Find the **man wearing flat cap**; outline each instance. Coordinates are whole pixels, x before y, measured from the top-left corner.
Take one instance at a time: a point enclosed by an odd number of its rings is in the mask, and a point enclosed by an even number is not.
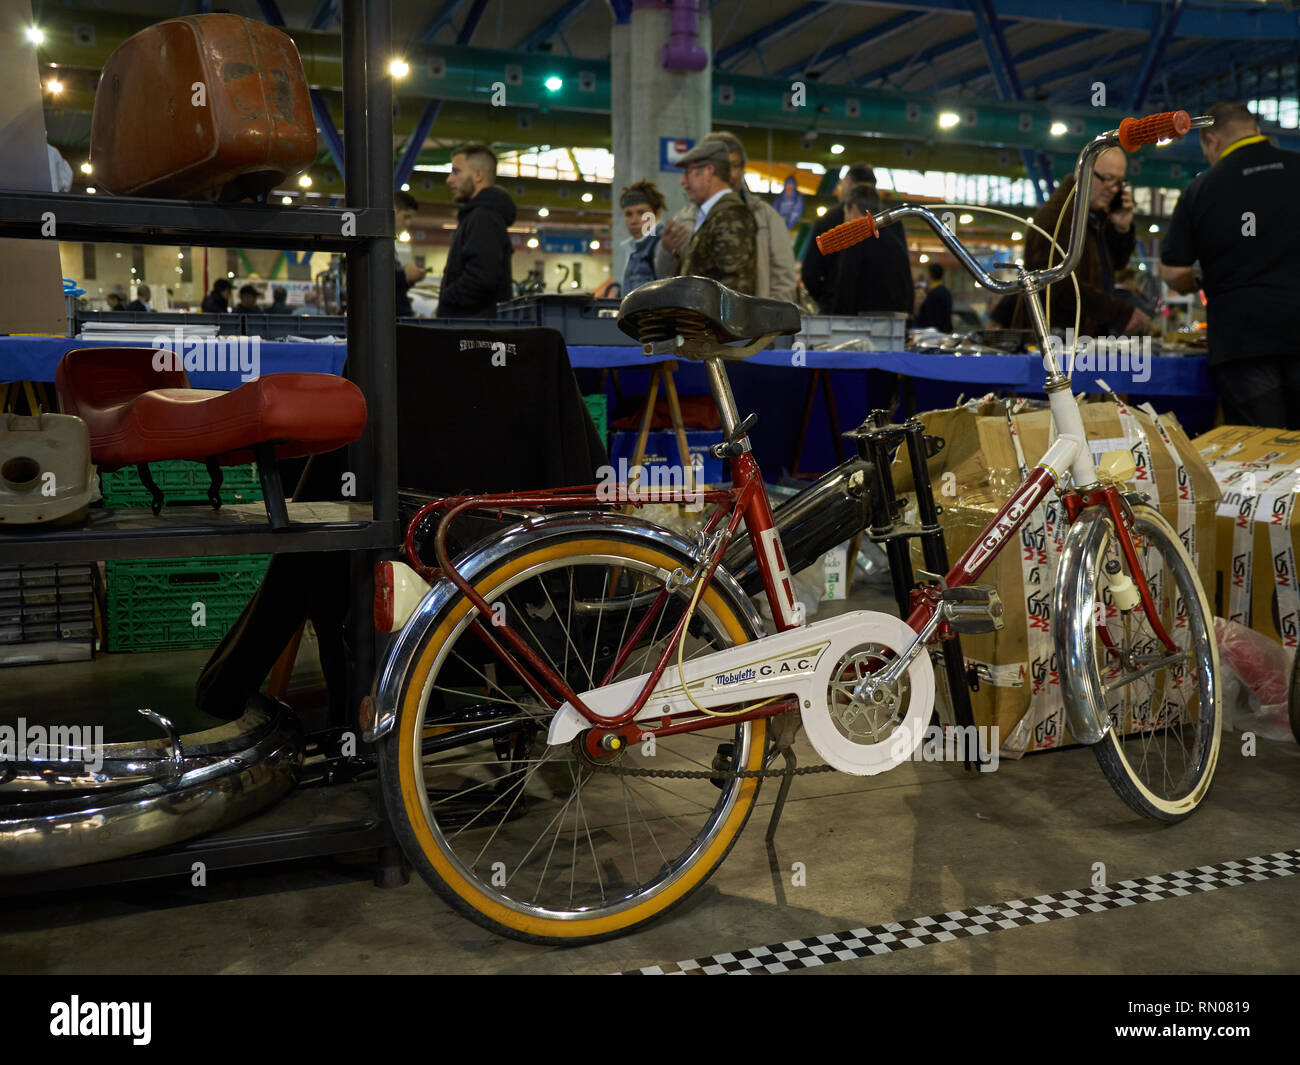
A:
[[[723,142],[705,138],[683,157],[679,164],[683,171],[681,183],[688,200],[697,207],[691,234],[680,251],[681,261],[679,276],[708,276],[741,293],[755,294],[757,283],[757,229],[752,212],[730,186],[731,168],[728,146]]]

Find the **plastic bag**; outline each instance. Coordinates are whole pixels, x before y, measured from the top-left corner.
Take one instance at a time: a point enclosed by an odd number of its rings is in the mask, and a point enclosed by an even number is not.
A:
[[[1241,732],[1249,731],[1271,740],[1293,741],[1294,737],[1290,726],[1288,704],[1291,671],[1296,652],[1294,648],[1289,649],[1239,623],[1215,617],[1215,626],[1224,678],[1223,707],[1226,724]]]

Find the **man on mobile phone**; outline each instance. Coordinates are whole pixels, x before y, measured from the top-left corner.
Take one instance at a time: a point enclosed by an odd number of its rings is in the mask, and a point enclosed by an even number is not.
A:
[[[1201,148],[1211,168],[1199,174],[1178,200],[1161,252],[1161,276],[1173,289],[1185,293],[1203,289],[1206,299],[1209,368],[1229,423],[1291,429],[1300,428],[1300,340],[1291,324],[1300,283],[1300,206],[1295,195],[1300,183],[1300,154],[1275,147],[1260,132],[1255,116],[1242,104],[1225,102],[1208,109],[1215,122],[1200,131]]]
[[[1143,311],[1113,296],[1114,274],[1126,266],[1137,243],[1133,225],[1133,198],[1125,181],[1127,162],[1124,151],[1114,147],[1103,152],[1095,159],[1083,253],[1075,273],[1082,299],[1079,334],[1095,337],[1144,333],[1151,319]],[[1034,217],[1035,225],[1051,234],[1075,185],[1074,174],[1068,175]],[[1074,286],[1067,279],[1051,287],[1051,325],[1073,328],[1075,312]],[[1048,239],[1033,229],[1026,235],[1024,265],[1033,271],[1048,266],[1050,245]],[[1027,309],[1021,298],[1013,320],[1014,328],[1033,328]],[[1063,220],[1056,239],[1063,250],[1069,249],[1071,216]],[[1052,263],[1060,263],[1062,252],[1051,252]]]

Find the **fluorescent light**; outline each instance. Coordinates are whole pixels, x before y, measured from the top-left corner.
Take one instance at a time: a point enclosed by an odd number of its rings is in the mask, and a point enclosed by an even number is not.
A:
[[[593,195],[589,192],[584,192],[581,197],[582,202],[586,203],[590,203],[593,199]]]
[[[394,78],[405,78],[409,73],[409,64],[404,60],[400,58],[395,58],[390,62],[389,71]]]
[[[545,80],[544,85],[547,90],[554,93],[559,91],[563,86],[563,81],[559,76],[553,75]]]
[[[313,182],[311,176],[308,174],[304,174],[299,177],[298,182],[299,186],[303,188],[308,188],[312,186]]]
[[[946,129],[954,127],[960,124],[961,118],[957,113],[951,112],[941,112],[938,117],[938,123],[940,127]]]
[[[830,146],[830,150],[831,154],[838,155],[842,154],[845,150],[845,146],[843,144],[835,143]]]
[[[1049,131],[1051,135],[1056,136],[1065,135],[1068,131],[1068,127],[1066,123],[1061,121],[1055,121],[1050,126]]]
[[[548,217],[550,213],[547,207],[544,206],[538,209],[538,217],[544,218]]]

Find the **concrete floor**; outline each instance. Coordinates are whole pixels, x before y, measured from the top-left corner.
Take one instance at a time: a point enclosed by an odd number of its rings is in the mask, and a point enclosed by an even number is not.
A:
[[[957,765],[909,763],[873,779],[827,774],[797,779],[771,852],[763,838],[776,787],[766,783],[750,824],[721,868],[682,908],[641,933],[607,943],[568,949],[539,949],[492,936],[450,911],[417,876],[400,889],[376,889],[368,855],[234,871],[212,871],[206,887],[160,882],[6,900],[0,918],[0,970],[13,973],[335,973],[339,972],[610,973],[1072,889],[1088,890],[1100,862],[1108,883],[1300,848],[1300,747],[1261,741],[1254,756],[1243,756],[1239,735],[1228,732],[1210,798],[1188,823],[1164,827],[1135,816],[1112,793],[1089,750],[1076,749],[1002,761],[994,774],[969,774]],[[1278,973],[1300,971],[1300,917],[1295,881],[1284,877],[822,966],[817,973]],[[4,671],[0,714],[75,696],[78,671],[94,670],[98,691],[149,690],[155,706],[184,701],[202,654],[181,656],[109,656],[96,663]],[[314,816],[325,817],[332,803],[366,805],[365,784],[292,796]],[[804,863],[806,885],[792,884],[795,862]],[[801,742],[801,763],[818,760]]]

